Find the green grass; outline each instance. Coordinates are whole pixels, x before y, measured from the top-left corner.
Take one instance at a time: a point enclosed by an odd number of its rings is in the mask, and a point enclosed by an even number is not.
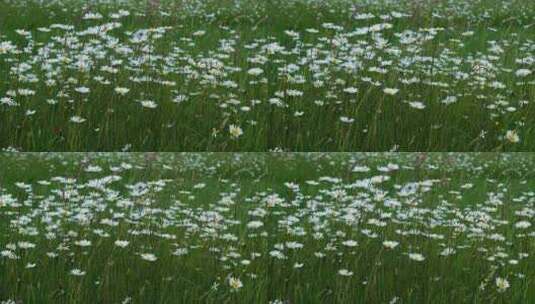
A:
[[[522,77],[514,75],[520,69],[533,70],[535,8],[532,1],[470,1],[466,0],[434,1],[253,1],[162,1],[159,9],[148,9],[145,2],[22,1],[0,1],[0,43],[8,41],[13,47],[0,48],[0,102],[0,148],[25,151],[274,151],[531,151],[535,148],[534,135],[535,73]],[[157,29],[162,35],[134,44],[131,33],[146,29]],[[83,35],[84,30],[112,22],[120,26],[100,35]],[[387,22],[391,27],[376,32],[353,35],[357,30]],[[244,134],[234,139],[229,132],[230,125],[240,126]],[[111,20],[110,15],[123,9],[131,12],[129,16]],[[514,143],[504,137],[508,131],[517,132],[520,142]],[[283,48],[272,55],[264,50],[273,42]],[[264,69],[260,76],[249,75],[247,71],[255,66]],[[82,19],[88,13],[100,13],[104,18],[95,20]],[[151,100],[157,105],[154,109],[141,107],[141,100]],[[383,88],[398,88],[399,92],[392,96],[383,93]],[[291,65],[299,69],[287,75],[280,70]],[[400,33],[411,35],[415,40],[402,43]],[[117,86],[131,90],[123,96],[114,92]],[[357,15],[373,14],[373,19],[359,20]],[[408,102],[421,102],[425,109],[412,107]],[[177,104],[172,101],[182,94],[187,99]],[[30,32],[31,37],[16,33],[20,28]],[[79,60],[89,67],[85,70],[77,69]],[[71,117],[82,117],[83,123],[70,122]],[[295,39],[284,31],[295,31],[300,37]],[[90,88],[84,95],[75,90],[80,87]],[[448,97],[457,101],[447,105],[441,102]],[[343,92],[348,88],[357,88],[356,94]],[[302,96],[287,96],[295,89]],[[73,27],[65,30],[58,28],[57,24]],[[201,37],[192,34],[201,30],[206,32]],[[342,116],[354,122],[342,123]],[[339,26],[337,30],[329,28],[329,24]],[[24,95],[24,90],[31,90],[32,95]]]
[[[9,299],[26,303],[266,303],[278,299],[285,303],[527,303],[535,297],[533,285],[535,244],[534,226],[524,229],[514,227],[520,220],[533,223],[534,201],[534,154],[382,154],[378,153],[356,154],[258,154],[192,154],[93,153],[89,154],[0,154],[0,253],[0,301]],[[286,259],[271,257],[269,252],[292,240],[302,244],[302,249],[281,249]],[[389,180],[366,187],[350,186],[364,183],[374,176],[390,176]],[[501,293],[495,283],[496,278],[506,278],[511,286]],[[233,292],[229,284],[229,277],[239,278],[244,286]],[[133,195],[130,185],[145,185],[147,192]],[[407,253],[422,253],[426,259],[421,262],[410,260]],[[385,240],[399,241],[397,248],[387,249],[381,244]],[[140,253],[153,253],[157,258],[156,262],[142,260]],[[261,220],[264,226],[256,229],[246,227],[251,220]],[[400,189],[416,182],[416,191],[400,194]],[[447,257],[439,255],[445,247],[455,248],[456,253]],[[352,172],[356,165],[371,168],[367,173]],[[130,241],[126,249],[114,246],[116,240]],[[389,172],[379,171],[389,163],[400,167]],[[22,249],[22,241],[36,244],[34,249]],[[180,247],[189,251],[180,257],[172,254]],[[81,240],[92,241],[88,248],[75,245]],[[338,275],[340,268],[354,273],[349,277]],[[73,268],[85,271],[83,276],[70,275]],[[104,181],[114,176],[115,181],[97,186],[96,180]],[[270,195],[280,198],[272,207],[268,203]],[[346,240],[356,240],[357,247],[344,246]],[[18,259],[8,259],[6,252],[17,255]],[[503,240],[489,239],[496,234],[503,236]],[[86,172],[96,166],[101,172]],[[295,263],[303,263],[302,268],[294,269]],[[35,268],[25,269],[27,264],[35,264]],[[315,256],[319,252],[326,255],[322,258]],[[47,253],[58,254],[53,259]]]

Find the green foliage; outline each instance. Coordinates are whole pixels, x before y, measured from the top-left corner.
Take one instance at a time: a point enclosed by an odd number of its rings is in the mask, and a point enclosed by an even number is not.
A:
[[[533,287],[535,246],[533,225],[527,229],[517,228],[519,221],[533,222],[534,155],[530,154],[381,154],[377,153],[241,154],[208,153],[106,154],[50,154],[0,154],[0,166],[3,170],[0,184],[0,301],[9,299],[31,303],[266,303],[278,299],[286,303],[491,303],[528,303],[535,295]],[[504,277],[511,286],[501,292],[494,281]],[[229,284],[230,277],[239,279],[244,286],[234,291]],[[410,259],[408,253],[421,253],[426,260],[420,262]],[[391,250],[381,244],[386,240],[400,242]],[[375,176],[389,176],[384,182],[368,182]],[[278,247],[286,258],[281,259],[270,254]],[[124,249],[114,243],[117,239],[130,242]],[[153,262],[142,259],[146,252],[157,257]],[[247,227],[254,220],[264,223],[260,228]],[[441,255],[446,247],[457,251],[449,256]],[[350,277],[339,275],[341,268],[353,273]],[[291,249],[291,241],[303,245],[302,249]],[[370,172],[355,172],[366,166]],[[361,218],[351,223],[351,214]],[[24,249],[28,241],[36,247]],[[258,217],[260,208],[267,213]],[[71,274],[77,268],[82,275]],[[398,207],[386,203],[398,202]]]
[[[532,151],[534,146],[535,74],[520,77],[515,74],[520,68],[533,72],[534,6],[533,1],[307,1],[303,0],[283,1],[161,1],[159,10],[139,1],[62,1],[0,1],[0,43],[10,42],[15,49],[0,52],[0,105],[0,148],[27,151],[265,151],[273,150],[304,151]],[[229,134],[230,124],[241,128],[244,135],[233,137]],[[263,73],[256,77],[247,73],[253,67],[262,67]],[[391,97],[382,91],[386,88],[396,88],[400,91]],[[272,43],[277,43],[283,51],[267,51]],[[133,43],[133,38],[142,36],[148,30],[149,38]],[[153,101],[156,108],[143,107],[141,101]],[[297,72],[282,72],[290,65],[298,66]],[[118,87],[129,89],[123,96],[113,90]],[[511,142],[508,132],[518,135],[519,142]],[[253,63],[259,56],[267,58],[265,64]],[[99,26],[104,33],[84,33]],[[126,11],[130,14],[115,18],[111,15]],[[89,93],[77,93],[79,87],[89,88]],[[103,28],[111,24],[119,26],[106,32]],[[92,14],[101,14],[101,19],[87,19]],[[358,89],[355,94],[347,94],[345,89]],[[80,65],[89,64],[88,70],[78,69]],[[386,29],[372,29],[381,23]]]

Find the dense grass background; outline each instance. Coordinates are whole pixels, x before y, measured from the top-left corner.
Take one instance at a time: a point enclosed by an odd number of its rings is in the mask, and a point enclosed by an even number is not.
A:
[[[533,1],[335,1],[162,1],[157,9],[144,2],[12,1],[0,1],[0,41],[11,41],[18,51],[0,55],[0,98],[10,96],[8,91],[15,91],[17,107],[0,103],[0,148],[28,151],[264,151],[276,149],[292,151],[531,151],[534,147],[535,76],[516,77],[517,69],[533,70],[535,11]],[[269,55],[264,65],[252,64],[249,60],[263,52],[247,47],[254,43],[263,46],[275,41],[290,53]],[[168,27],[161,38],[133,44],[129,32]],[[122,26],[103,35],[79,35],[84,29],[116,21]],[[380,23],[389,23],[393,27],[374,34],[348,36],[353,31]],[[305,83],[294,83],[278,69],[296,63],[301,69],[291,75],[304,77]],[[302,97],[283,96],[281,107],[270,104],[269,99],[288,89],[302,91]],[[248,69],[262,66],[266,83],[252,84]],[[206,59],[219,60],[222,65],[216,74],[198,66]],[[88,71],[78,71],[74,66],[79,57],[87,56],[94,62]],[[320,67],[322,87],[315,87],[313,65],[322,60],[327,60]],[[110,39],[132,49],[132,53],[123,54],[108,45]],[[343,64],[352,60],[363,65],[357,72],[345,72]],[[414,43],[400,44],[399,33],[420,36]],[[245,132],[237,139],[229,135],[230,124],[239,126]],[[41,31],[54,23],[73,27],[67,30]],[[507,131],[516,131],[521,141],[512,143],[504,137]],[[122,59],[114,75],[100,69]],[[138,101],[148,99],[158,104],[156,109],[143,108]],[[108,17],[122,9],[131,15],[113,20]],[[113,92],[115,86],[131,89],[124,97]],[[101,13],[104,19],[85,20],[86,13]],[[408,101],[420,101],[426,106],[423,110],[410,107]],[[383,88],[400,88],[395,96],[384,95]],[[171,102],[178,95],[186,95],[189,99],[179,104]],[[458,101],[447,106],[440,102],[450,95]],[[149,77],[149,82],[134,83],[130,77]],[[24,96],[17,92],[21,89],[32,89],[35,95]],[[79,42],[66,48],[61,42],[75,38]],[[416,77],[420,82],[405,85],[399,81]],[[80,124],[69,122],[74,115],[87,120]],[[82,86],[89,88],[89,94],[76,93],[75,89]],[[206,84],[201,80],[215,75],[215,84]],[[199,74],[193,78],[183,72],[184,67]],[[307,51],[318,52],[318,59],[308,59]],[[370,13],[375,17],[360,21],[357,16]],[[299,40],[286,35],[287,30],[299,33]],[[371,67],[387,69],[385,74],[369,71]],[[348,86],[359,90],[356,94],[343,93]],[[13,70],[22,63],[29,65],[29,70]],[[326,23],[340,26],[339,30],[323,28]],[[373,57],[352,52],[360,47]],[[131,61],[140,58],[147,60],[135,67]],[[355,120],[349,124],[340,122],[341,116]],[[31,32],[31,38],[15,31],[21,29]],[[223,87],[224,81],[232,81],[237,87]],[[230,44],[234,50],[224,51],[221,45]],[[160,84],[158,80],[174,82],[174,86]],[[203,36],[192,36],[199,30],[206,31]],[[47,78],[57,82],[50,86],[45,84]],[[102,84],[94,77],[101,77],[109,84]],[[381,38],[387,42],[386,47],[379,47]],[[315,105],[316,99],[325,102],[323,106]],[[317,34],[307,33],[310,28],[318,30]],[[49,98],[58,102],[53,105],[47,104]],[[48,57],[40,57],[46,50],[50,51]],[[252,104],[251,100],[261,100],[262,104]],[[496,81],[504,86],[492,87]],[[391,16],[405,13],[401,18]]]
[[[535,244],[532,227],[524,232],[512,226],[521,218],[517,211],[534,212],[533,167],[535,159],[532,154],[253,154],[103,154],[48,154],[1,154],[0,199],[0,250],[6,250],[9,244],[27,241],[37,244],[35,249],[16,249],[17,260],[0,257],[0,300],[14,299],[27,303],[196,303],[266,303],[278,299],[286,303],[527,303],[535,297],[533,289]],[[300,241],[304,249],[284,251],[288,259],[279,260],[268,255],[276,243]],[[407,196],[398,195],[401,185],[438,179],[428,191],[422,190]],[[363,178],[386,174],[392,178],[371,188],[345,188]],[[254,217],[249,213],[258,208],[268,209],[268,215],[262,219],[264,227],[256,231],[245,227]],[[275,193],[290,206],[266,208],[259,198]],[[365,217],[356,225],[346,225],[341,217],[354,207]],[[132,196],[127,185],[156,182],[144,196]],[[366,221],[386,212],[395,214],[385,227],[372,226]],[[90,181],[110,175],[120,176],[121,180],[97,188],[89,187]],[[486,236],[501,233],[507,241],[469,237],[470,230],[480,227]],[[401,207],[387,207],[373,198],[381,189],[388,199],[399,200]],[[504,292],[498,292],[494,282],[496,277],[507,278],[512,286]],[[245,286],[233,292],[227,280],[230,275],[240,278]],[[410,261],[406,252],[421,252],[427,260],[421,262]],[[329,193],[344,188],[349,200],[335,200]],[[224,217],[220,225],[200,219],[215,213]],[[398,240],[401,244],[391,251],[380,244],[385,240]],[[377,170],[389,163],[399,164],[400,169],[385,173]],[[159,258],[154,262],[143,261],[138,254],[152,252]],[[439,255],[445,246],[456,248],[457,254],[447,257]],[[371,167],[370,173],[352,173],[355,165]],[[336,274],[341,267],[354,271],[353,277],[346,277]],[[356,248],[344,247],[341,242],[347,239],[357,240]],[[125,249],[113,245],[116,239],[131,241]],[[91,247],[78,247],[75,242],[82,239],[91,240]],[[87,273],[79,278],[68,273],[77,267]],[[182,256],[171,255],[178,248],[189,248],[189,253]],[[422,235],[398,235],[398,231],[422,231]],[[85,172],[89,166],[99,166],[104,170],[96,173]],[[231,197],[235,204],[221,205],[221,197]],[[83,224],[76,216],[90,214],[90,222]],[[364,236],[365,228],[379,235],[377,239]],[[299,184],[299,191],[289,190],[285,182]],[[281,224],[293,216],[300,220],[289,226]],[[218,238],[227,233],[236,236],[235,241]],[[77,190],[68,199],[60,194],[67,190]],[[131,169],[109,171],[125,164],[133,165]],[[123,201],[134,201],[133,207],[120,207]],[[325,238],[313,239],[313,231],[323,233]],[[322,225],[313,229],[313,218],[319,218]],[[107,226],[103,219],[113,219],[118,225]],[[307,235],[292,235],[300,226]],[[328,255],[321,259],[313,255],[318,250]],[[261,257],[251,259],[251,252],[263,253]],[[327,176],[340,180],[328,182],[320,178]],[[47,252],[57,252],[57,258],[46,257]],[[249,266],[241,265],[243,259],[253,260]],[[56,178],[61,176],[72,180],[63,183]],[[294,270],[294,263],[304,263],[302,268]],[[445,239],[435,239],[427,235],[442,235]],[[319,187],[306,183],[319,180]],[[460,224],[459,231],[447,225]],[[187,229],[188,225],[201,225],[196,229]],[[46,231],[56,236],[45,239]],[[520,253],[527,253],[529,258],[519,258]],[[49,187],[38,181],[52,181]],[[29,262],[36,268],[24,269]],[[204,188],[195,188],[200,183],[206,184]],[[335,250],[324,250],[331,244]],[[469,182],[473,188],[463,188]],[[533,223],[533,216],[526,219]]]

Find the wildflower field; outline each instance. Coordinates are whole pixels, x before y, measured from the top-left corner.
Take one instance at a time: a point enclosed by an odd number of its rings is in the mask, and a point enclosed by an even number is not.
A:
[[[534,151],[535,145],[535,1],[525,0],[201,0],[151,1],[0,0],[0,149],[12,151],[399,151]]]
[[[535,297],[535,191],[535,154],[432,154],[369,153],[365,154],[280,153],[266,154],[164,154],[98,154],[10,154],[0,154],[0,255],[0,303],[399,303],[531,303]]]

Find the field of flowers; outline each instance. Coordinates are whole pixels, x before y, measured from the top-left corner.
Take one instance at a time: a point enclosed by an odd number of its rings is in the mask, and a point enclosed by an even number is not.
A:
[[[0,154],[0,268],[0,303],[386,303],[531,303],[535,297],[535,179],[533,154],[380,154],[286,154],[164,154],[97,154],[11,154]]]
[[[194,0],[159,1],[0,0],[0,149],[25,151],[410,151],[535,151],[535,2],[530,0]]]

